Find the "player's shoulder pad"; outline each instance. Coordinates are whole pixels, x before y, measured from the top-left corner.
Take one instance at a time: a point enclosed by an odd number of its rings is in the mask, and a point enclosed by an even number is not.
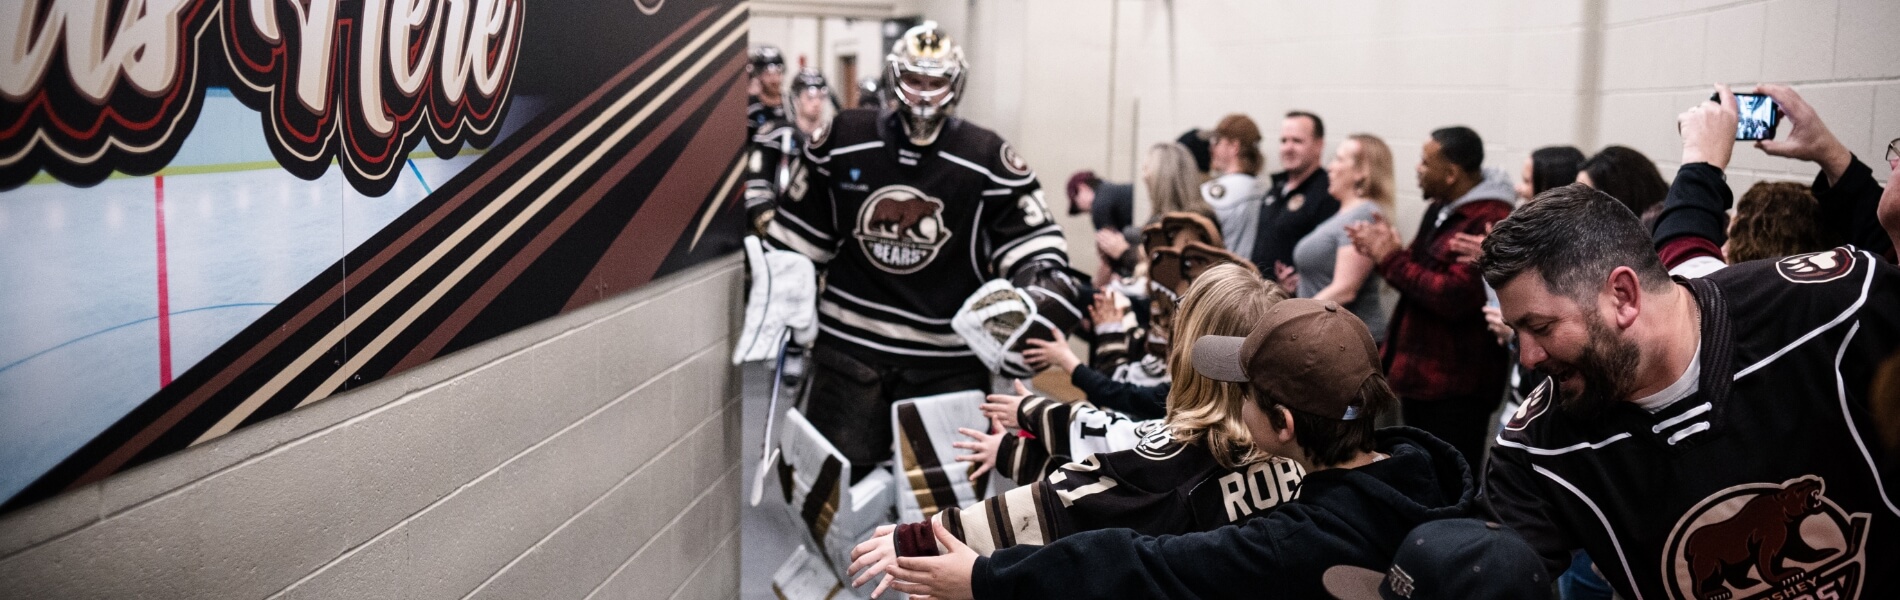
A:
[[[840,112],[824,127],[814,132],[807,146],[816,154],[828,154],[832,149],[880,140],[877,129],[877,113],[868,109],[849,109]]]

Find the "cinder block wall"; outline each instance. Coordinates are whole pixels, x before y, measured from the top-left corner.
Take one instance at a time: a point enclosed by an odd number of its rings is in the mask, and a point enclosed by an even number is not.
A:
[[[1432,128],[1468,124],[1487,141],[1487,164],[1517,173],[1529,152],[1545,145],[1572,144],[1591,154],[1609,144],[1629,145],[1649,155],[1671,178],[1681,154],[1673,118],[1706,96],[1715,81],[1747,87],[1762,81],[1792,83],[1819,109],[1833,131],[1885,181],[1884,144],[1900,134],[1900,4],[1890,0],[1458,0],[1427,2],[1392,0],[1194,0],[1039,0],[1035,2],[921,0],[922,11],[965,39],[973,70],[962,114],[1005,135],[1039,172],[1059,215],[1064,202],[1059,186],[1074,169],[1089,168],[1123,182],[1138,179],[1138,157],[1149,144],[1172,139],[1190,127],[1210,127],[1226,112],[1247,112],[1262,126],[1269,172],[1276,170],[1279,116],[1290,109],[1314,110],[1328,120],[1328,155],[1349,132],[1381,135],[1395,151],[1400,231],[1409,237],[1423,208],[1412,168]],[[1729,180],[1738,192],[1760,179],[1811,180],[1817,168],[1739,146]],[[1075,259],[1092,266],[1092,238],[1086,217],[1063,217]]]
[[[744,270],[736,256],[696,267],[627,293],[535,325],[0,518],[0,598],[621,598],[729,598],[738,595],[739,384],[728,359]]]

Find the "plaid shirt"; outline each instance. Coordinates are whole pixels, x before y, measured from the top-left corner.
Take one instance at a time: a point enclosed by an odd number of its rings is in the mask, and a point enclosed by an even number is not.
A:
[[[1430,400],[1467,397],[1485,393],[1502,394],[1509,363],[1508,353],[1488,330],[1482,312],[1487,300],[1481,273],[1475,264],[1459,263],[1449,249],[1453,233],[1484,234],[1487,226],[1510,215],[1511,204],[1498,200],[1478,200],[1459,205],[1436,228],[1432,224],[1443,205],[1436,205],[1423,217],[1420,230],[1407,250],[1394,252],[1376,266],[1378,273],[1401,294],[1390,321],[1382,358],[1392,388],[1403,399]]]

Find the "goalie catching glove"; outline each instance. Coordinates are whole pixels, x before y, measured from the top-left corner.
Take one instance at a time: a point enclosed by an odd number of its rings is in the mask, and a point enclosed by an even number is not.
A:
[[[987,282],[968,298],[952,320],[952,327],[989,369],[1008,377],[1032,377],[1036,371],[1028,365],[1022,354],[1028,339],[1054,340],[1057,331],[1067,334],[1081,322],[1084,315],[1079,307],[1090,294],[1076,272],[1063,267],[1022,269],[1017,275],[1020,285],[999,279]]]

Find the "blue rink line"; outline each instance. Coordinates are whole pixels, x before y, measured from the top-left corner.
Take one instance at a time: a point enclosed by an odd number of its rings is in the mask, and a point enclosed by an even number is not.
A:
[[[104,329],[74,338],[52,347],[17,360],[0,367],[0,373],[41,356],[90,338],[134,325],[156,320],[159,317],[155,316],[136,320]],[[194,308],[170,313],[173,316],[203,311],[219,309],[243,307],[275,307],[276,303],[232,303]]]
[[[431,186],[427,183],[414,160],[411,159],[407,161],[411,171],[415,176],[424,189],[426,194],[434,194]]]

